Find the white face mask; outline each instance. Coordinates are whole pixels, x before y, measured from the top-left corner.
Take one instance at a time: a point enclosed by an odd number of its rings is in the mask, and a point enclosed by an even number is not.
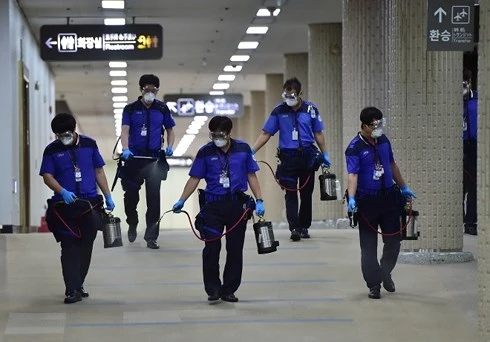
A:
[[[381,127],[379,128],[377,128],[372,131],[371,136],[373,138],[378,138],[382,136],[383,134],[383,128]]]
[[[298,103],[298,99],[286,99],[286,101],[285,101],[288,106],[293,107],[297,105]]]
[[[74,140],[74,136],[73,133],[69,132],[65,132],[67,133],[60,134],[60,136],[58,136],[58,138],[63,144],[64,145],[70,145],[72,144]]]
[[[215,145],[219,148],[226,146],[227,142],[227,140],[225,139],[214,139],[213,141]]]
[[[155,100],[155,94],[151,92],[148,92],[143,95],[143,99],[145,103],[150,104]]]

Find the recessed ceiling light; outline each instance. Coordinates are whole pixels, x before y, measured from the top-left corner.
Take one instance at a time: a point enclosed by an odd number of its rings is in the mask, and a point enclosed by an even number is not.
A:
[[[112,80],[111,83],[112,86],[126,86],[128,83],[128,81],[126,80]]]
[[[113,102],[126,102],[128,101],[128,97],[126,96],[113,96],[112,99]]]
[[[239,49],[255,49],[258,47],[259,43],[260,42],[254,41],[243,41],[239,43],[238,48]]]
[[[104,25],[110,26],[117,25],[125,25],[126,23],[126,19],[124,18],[105,18],[104,21]]]
[[[236,76],[231,74],[223,74],[218,76],[218,81],[234,81],[234,80]]]
[[[242,70],[242,66],[240,65],[226,65],[223,70],[226,72],[240,72]]]
[[[213,89],[216,90],[225,90],[229,88],[230,86],[230,84],[226,83],[216,83],[213,85]]]
[[[109,62],[109,67],[112,68],[126,68],[127,66],[127,62],[117,61],[113,61]]]
[[[116,102],[114,103],[113,104],[113,108],[124,108],[127,104],[128,103],[122,102]]]
[[[126,94],[128,91],[129,90],[125,87],[115,87],[111,89],[111,90],[113,94]]]
[[[209,95],[216,96],[224,95],[224,91],[211,91],[210,90]]]
[[[267,33],[267,32],[269,28],[266,26],[251,26],[247,29],[246,33],[249,34],[263,34]]]
[[[117,108],[113,110],[113,113],[116,114],[122,114],[123,110],[123,108]]]
[[[249,61],[250,57],[249,55],[233,55],[232,57],[231,55],[230,61],[243,62]]]
[[[265,8],[262,8],[257,11],[256,16],[261,17],[266,17],[271,16],[271,13],[273,16],[277,16],[280,12],[280,10],[281,9],[277,8],[271,12],[270,10]]]
[[[102,0],[101,3],[102,8],[107,9],[124,9],[125,5],[125,1],[123,0]]]
[[[110,70],[109,75],[112,77],[126,77],[127,75],[127,71],[125,70]]]

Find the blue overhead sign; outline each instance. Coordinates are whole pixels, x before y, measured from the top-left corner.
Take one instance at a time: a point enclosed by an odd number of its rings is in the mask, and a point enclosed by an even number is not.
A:
[[[166,94],[163,99],[174,115],[178,116],[187,117],[199,115],[212,116],[219,115],[233,117],[239,117],[243,115],[243,96],[240,94],[228,94],[220,96],[216,96],[205,94]]]

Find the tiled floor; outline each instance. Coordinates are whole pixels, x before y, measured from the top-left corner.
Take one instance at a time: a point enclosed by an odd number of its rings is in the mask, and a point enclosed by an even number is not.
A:
[[[75,305],[62,305],[64,288],[60,274],[59,248],[50,234],[0,235],[0,342],[33,341],[73,342],[90,341],[169,341],[267,341],[396,342],[443,342],[478,341],[476,307],[476,262],[457,265],[398,265],[393,275],[398,291],[392,295],[382,291],[382,300],[369,300],[360,272],[358,238],[355,230],[312,230],[312,239],[294,243],[288,240],[288,231],[276,229],[276,234],[281,244],[275,253],[258,255],[251,228],[247,236],[243,282],[237,294],[241,302],[209,304],[202,285],[200,243],[189,231],[162,231],[159,240],[161,250],[148,250],[138,237],[135,243],[120,248],[104,249],[101,235],[97,240],[91,269],[85,285],[90,297]],[[473,252],[476,244],[476,237],[465,237],[465,248]]]

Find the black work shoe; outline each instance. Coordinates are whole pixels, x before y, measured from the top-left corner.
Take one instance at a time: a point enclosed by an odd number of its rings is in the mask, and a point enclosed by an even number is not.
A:
[[[300,237],[304,239],[309,239],[310,237],[310,235],[307,228],[304,228],[301,230]]]
[[[474,235],[476,236],[477,234],[477,226],[475,225],[465,225],[465,229],[464,232],[465,234]]]
[[[137,236],[137,229],[136,231],[137,226],[135,225],[129,225],[128,234],[128,239],[130,243],[134,242]]]
[[[379,299],[381,298],[380,291],[380,286],[374,286],[369,289],[368,297],[371,299]]]
[[[149,240],[145,241],[147,242],[147,247],[151,249],[158,249],[161,247],[157,244],[156,240]]]
[[[391,277],[391,276],[388,278],[383,280],[383,286],[386,291],[391,292],[395,292],[396,288],[395,289],[395,285]]]
[[[221,300],[228,302],[238,302],[238,298],[233,294],[227,294],[229,295],[225,295],[221,296]]]
[[[299,232],[297,231],[299,230],[292,230],[291,233],[290,239],[293,241],[297,241],[301,240],[301,236]]]
[[[78,290],[80,293],[82,298],[86,298],[89,297],[89,293],[85,291],[83,286]]]
[[[66,304],[70,304],[78,302],[82,300],[82,297],[80,292],[75,290],[68,290],[70,291],[66,291],[64,302]]]
[[[217,293],[213,294],[208,296],[208,301],[218,301],[220,299],[220,295]]]

